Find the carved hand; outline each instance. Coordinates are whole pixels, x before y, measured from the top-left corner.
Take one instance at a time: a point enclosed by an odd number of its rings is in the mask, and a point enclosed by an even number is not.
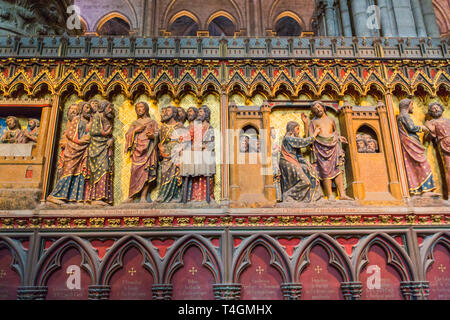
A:
[[[347,139],[343,136],[340,136],[339,139],[340,142],[345,144],[349,144],[348,143]]]

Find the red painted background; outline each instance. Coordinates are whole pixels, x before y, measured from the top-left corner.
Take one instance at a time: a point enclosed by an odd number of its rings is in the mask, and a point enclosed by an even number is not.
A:
[[[427,272],[427,280],[429,281],[430,291],[429,299],[450,300],[450,253],[448,249],[441,244],[437,244],[434,248],[433,254],[434,258],[434,262],[429,268]]]
[[[11,300],[17,298],[17,290],[21,283],[20,277],[15,270],[11,269],[12,256],[10,251],[6,248],[2,248],[0,251],[0,300]]]

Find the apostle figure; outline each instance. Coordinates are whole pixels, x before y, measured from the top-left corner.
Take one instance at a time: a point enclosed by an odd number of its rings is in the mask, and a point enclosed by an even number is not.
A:
[[[145,102],[138,102],[135,106],[135,110],[137,115],[137,119],[131,125],[126,134],[125,153],[130,153],[132,163],[131,172],[129,192],[127,202],[132,202],[135,197],[140,194],[140,203],[148,202],[147,197],[151,183],[157,179],[157,153],[158,131],[158,123],[150,117],[149,110],[149,105]]]
[[[311,145],[320,131],[320,128],[315,128],[313,134],[305,139],[299,136],[300,132],[300,128],[298,123],[294,121],[289,121],[286,127],[286,135],[283,137],[279,164],[281,175],[283,198],[284,201],[294,201],[311,202],[319,200],[323,195],[321,190],[319,177],[315,169],[302,157],[301,149]],[[301,115],[306,128],[308,120],[305,114]]]
[[[89,180],[86,192],[88,201],[95,205],[111,205],[113,201],[113,146],[114,140],[112,136],[114,114],[113,105],[107,101],[103,101],[97,106],[97,111],[93,114],[90,129],[90,133],[91,139],[88,150],[88,166]]]
[[[37,143],[37,140],[39,132],[39,128],[40,124],[39,120],[35,119],[29,119],[28,122],[28,126],[27,131],[24,131],[25,141],[25,143]]]
[[[192,149],[192,142],[194,127],[198,123],[197,119],[198,113],[198,109],[195,107],[189,107],[187,111],[187,115],[188,125],[186,129],[187,131],[187,135],[185,139],[183,139],[183,148],[180,166],[180,174],[183,178],[183,187],[182,202],[185,203],[190,199],[190,193],[192,189],[192,178],[195,174],[194,156],[194,152]]]
[[[10,143],[17,144],[26,143],[26,138],[23,131],[20,126],[19,122],[17,118],[13,116],[8,116],[6,119],[7,128],[0,140],[1,143]]]
[[[429,130],[425,126],[419,125],[415,125],[410,115],[413,113],[414,105],[413,101],[409,99],[402,99],[399,104],[400,113],[397,117],[398,128],[405,167],[408,183],[409,191],[411,195],[420,195],[429,196],[433,195],[432,191],[436,188],[432,173],[431,168],[427,160],[425,147],[421,144],[418,134],[416,133]]]
[[[239,147],[241,153],[248,153],[249,151],[249,141],[250,139],[248,135],[243,134],[243,135],[240,136]]]
[[[343,171],[339,168],[344,165],[345,157],[344,151],[342,150],[341,143],[347,143],[346,138],[339,135],[335,121],[327,116],[324,105],[320,102],[314,102],[312,109],[312,113],[314,117],[309,126],[309,135],[312,135],[318,127],[321,131],[313,143],[313,155],[315,159],[313,164],[318,174],[324,185],[325,194],[329,200],[335,200],[332,191],[332,180],[334,180],[338,190],[340,200],[352,200],[346,195],[343,180]]]
[[[374,138],[370,137],[369,137],[367,141],[367,144],[366,153],[377,153],[378,151],[378,144],[376,140]]]
[[[182,148],[182,143],[183,135],[185,131],[183,126],[178,121],[178,111],[176,107],[172,106],[167,106],[161,109],[161,120],[162,124],[160,129],[158,146],[160,158],[161,180],[159,194],[156,202],[181,202],[181,196],[182,178],[180,174],[180,159]]]
[[[447,186],[447,198],[450,199],[450,119],[443,117],[444,107],[438,103],[434,102],[429,105],[428,109],[428,113],[432,120],[426,122],[425,125],[429,131],[429,135],[433,140],[437,148],[441,158],[443,166],[444,166],[445,178]]]
[[[280,165],[279,166],[280,150],[280,145],[278,140],[276,137],[276,131],[274,127],[270,127],[271,141],[271,150],[272,164],[272,168],[273,180],[276,193],[276,198],[277,202],[282,202],[281,176]]]
[[[358,153],[366,153],[367,151],[366,139],[365,139],[364,135],[358,134],[357,133],[356,139],[357,149]]]
[[[194,152],[195,177],[192,178],[192,190],[190,200],[193,201],[205,201],[209,203],[211,198],[214,198],[214,179],[212,179],[214,176],[216,171],[215,156],[215,142],[214,129],[210,124],[210,120],[211,110],[204,104],[198,111],[197,121],[190,132],[192,141],[192,149]]]
[[[75,103],[68,108],[68,121],[64,132],[60,141],[60,145],[62,149],[60,163],[59,174],[57,178],[57,183],[51,194],[47,197],[47,201],[57,204],[63,204],[66,202],[83,202],[85,198],[85,182],[87,174],[87,151],[89,144],[90,138],[85,122],[89,122],[90,112],[90,108],[83,111],[82,117],[80,114],[80,109]]]

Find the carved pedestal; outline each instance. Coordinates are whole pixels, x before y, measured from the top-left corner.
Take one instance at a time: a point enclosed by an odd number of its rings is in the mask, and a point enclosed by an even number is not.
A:
[[[92,285],[88,287],[89,295],[89,300],[108,300],[110,295],[111,287],[108,285]]]
[[[362,292],[362,283],[360,282],[345,282],[341,283],[341,289],[343,293],[344,298],[347,300],[360,300]]]
[[[281,284],[281,289],[285,300],[300,300],[302,289],[302,285],[297,283],[285,283]]]
[[[48,288],[45,286],[23,286],[18,288],[17,295],[17,299],[20,300],[45,300],[46,294],[47,296]]]
[[[241,284],[229,283],[227,284],[217,284],[213,285],[214,296],[216,300],[240,300]]]
[[[152,287],[153,300],[171,300],[172,298],[173,285],[171,284],[154,284]]]

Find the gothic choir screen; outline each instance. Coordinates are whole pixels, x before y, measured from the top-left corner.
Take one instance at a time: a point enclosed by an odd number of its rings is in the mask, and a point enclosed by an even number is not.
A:
[[[450,65],[450,5],[446,0],[213,0],[209,1],[191,0],[44,0],[24,1],[0,0],[0,299],[65,299],[334,300],[395,300],[450,299]]]

